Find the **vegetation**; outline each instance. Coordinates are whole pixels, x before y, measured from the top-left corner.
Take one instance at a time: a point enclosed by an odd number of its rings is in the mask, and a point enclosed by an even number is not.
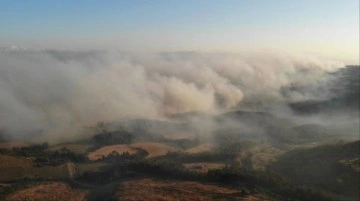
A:
[[[359,173],[348,167],[344,166],[345,161],[350,162],[346,164],[353,164],[356,160],[351,160],[359,157],[360,141],[350,143],[342,143],[319,146],[311,149],[299,149],[288,152],[282,156],[268,168],[271,171],[276,172],[286,177],[290,180],[297,184],[310,186],[324,189],[339,194],[345,194],[353,197],[353,199],[359,199],[358,188],[360,184],[359,177]]]
[[[123,130],[116,130],[118,131],[113,131],[111,132],[107,131],[103,133],[93,136],[92,140],[94,144],[96,147],[100,147],[108,145],[121,144],[130,144],[133,140],[133,136],[130,132]]]
[[[154,177],[166,179],[187,180],[205,182],[215,182],[227,185],[232,185],[238,183],[238,182],[246,184],[248,190],[243,193],[248,194],[256,193],[256,189],[261,188],[265,188],[280,195],[296,200],[331,200],[326,194],[304,187],[299,187],[292,184],[282,177],[268,172],[249,171],[235,165],[215,170],[210,170],[205,174],[200,173],[187,170],[182,164],[175,160],[169,160],[165,158],[157,159],[146,159],[140,156],[136,157],[125,153],[121,154],[113,153],[104,159],[104,161],[111,163],[112,166],[100,172],[86,172],[78,179],[89,182],[96,180],[97,181],[107,182],[126,177],[143,176]]]

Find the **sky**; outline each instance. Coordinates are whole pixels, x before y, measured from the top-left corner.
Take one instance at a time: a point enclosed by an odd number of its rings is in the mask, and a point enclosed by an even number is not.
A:
[[[189,51],[222,52],[242,52],[264,50],[274,50],[307,53],[319,55],[328,58],[341,60],[348,64],[359,64],[359,0],[211,0],[74,0],[0,0],[0,46],[14,45],[29,48],[41,48],[82,50],[87,49],[112,49],[126,51]]]

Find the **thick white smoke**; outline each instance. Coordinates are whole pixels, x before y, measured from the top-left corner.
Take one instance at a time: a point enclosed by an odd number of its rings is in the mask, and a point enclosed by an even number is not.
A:
[[[165,118],[169,115],[192,111],[198,111],[214,113],[237,106],[244,98],[260,96],[264,98],[281,99],[280,89],[291,84],[300,84],[318,82],[324,72],[330,71],[343,66],[341,63],[314,58],[279,54],[261,53],[248,55],[204,53],[181,53],[133,54],[113,52],[80,52],[43,50],[39,51],[31,50],[4,50],[0,51],[0,126],[11,134],[40,130],[56,138],[68,137],[74,133],[82,126],[105,120],[115,120],[126,117]]]

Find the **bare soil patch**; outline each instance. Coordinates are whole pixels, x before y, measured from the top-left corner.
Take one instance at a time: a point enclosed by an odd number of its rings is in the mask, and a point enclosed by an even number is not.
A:
[[[273,200],[269,196],[262,194],[243,196],[241,194],[241,190],[234,188],[220,186],[213,184],[203,184],[198,182],[182,181],[168,181],[151,179],[145,178],[147,179],[141,179],[126,181],[121,183],[118,191],[116,196],[116,200],[119,201],[156,200],[159,201],[176,201],[180,200],[185,201],[191,201],[195,200],[200,201],[205,201],[214,200],[218,201],[233,200],[256,201],[260,201]]]
[[[75,189],[72,188],[68,185],[64,183],[60,182],[54,182],[52,183],[47,183],[41,184],[20,190],[13,193],[9,195],[6,199],[6,201],[29,201],[27,200],[36,201],[85,201],[87,192],[85,190]]]
[[[204,143],[186,150],[187,153],[195,154],[196,153],[209,152],[215,149],[214,148],[215,146],[213,144],[209,143]]]

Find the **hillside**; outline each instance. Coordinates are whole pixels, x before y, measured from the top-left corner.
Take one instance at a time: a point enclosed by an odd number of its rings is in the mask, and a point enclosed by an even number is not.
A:
[[[360,141],[355,141],[357,142],[324,145],[306,149],[297,149],[286,153],[279,157],[276,162],[270,165],[268,169],[283,175],[292,181],[298,184],[316,187],[326,189],[334,193],[351,196],[352,199],[359,199],[358,188],[360,184],[359,181],[360,176],[358,171],[351,171],[360,165],[358,164],[360,151]],[[350,166],[350,169],[344,168],[346,166]]]

